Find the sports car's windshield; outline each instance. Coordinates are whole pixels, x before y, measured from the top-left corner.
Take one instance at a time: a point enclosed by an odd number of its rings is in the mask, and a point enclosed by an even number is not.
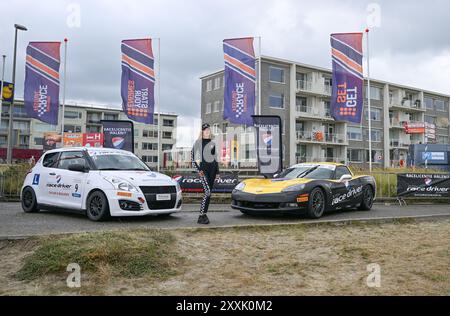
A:
[[[296,178],[317,179],[331,179],[333,175],[333,169],[326,166],[315,165],[317,166],[302,166],[293,168],[289,168],[285,170],[277,176],[277,178],[296,179]]]
[[[141,170],[146,171],[150,170],[147,165],[140,160],[140,159],[133,155],[116,154],[112,153],[107,153],[109,154],[91,155],[91,156],[98,170]]]

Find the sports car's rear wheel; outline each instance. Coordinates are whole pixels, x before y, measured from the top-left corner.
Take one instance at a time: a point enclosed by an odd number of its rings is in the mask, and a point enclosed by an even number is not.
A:
[[[93,221],[104,221],[110,217],[110,213],[109,206],[107,198],[104,193],[99,191],[95,191],[89,195],[86,205],[87,205],[86,212],[89,219]]]
[[[373,206],[374,196],[374,195],[372,187],[368,185],[363,188],[362,199],[361,205],[360,205],[359,209],[362,210],[367,210],[365,211],[371,210],[372,206]]]
[[[38,212],[39,210],[37,205],[37,201],[36,196],[34,190],[30,187],[25,187],[22,193],[22,197],[21,202],[23,211],[26,213],[31,213]]]
[[[324,193],[320,188],[316,188],[311,191],[309,198],[308,205],[308,216],[315,219],[320,218],[323,214],[325,210],[325,208],[326,202]]]

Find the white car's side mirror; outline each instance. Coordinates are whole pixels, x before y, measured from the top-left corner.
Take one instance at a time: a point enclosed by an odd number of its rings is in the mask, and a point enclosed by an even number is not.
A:
[[[342,175],[339,181],[342,182],[348,181],[352,180],[352,176],[348,174],[344,174],[346,175]]]

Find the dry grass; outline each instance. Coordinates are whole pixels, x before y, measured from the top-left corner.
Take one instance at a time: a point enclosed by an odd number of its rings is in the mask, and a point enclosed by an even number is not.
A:
[[[449,244],[450,220],[422,221],[405,221],[381,224],[321,225],[308,225],[201,230],[179,230],[171,232],[175,240],[173,251],[183,258],[176,267],[177,273],[162,279],[150,281],[148,277],[123,277],[112,272],[113,266],[106,263],[96,269],[103,278],[88,272],[82,275],[82,289],[72,290],[66,288],[63,276],[47,275],[32,281],[19,281],[14,276],[20,267],[10,262],[23,262],[23,258],[39,245],[34,241],[19,241],[0,248],[0,257],[8,264],[0,266],[0,294],[67,294],[188,295],[410,295],[450,295],[450,249]],[[381,288],[369,288],[366,284],[367,264],[378,263],[381,267]]]

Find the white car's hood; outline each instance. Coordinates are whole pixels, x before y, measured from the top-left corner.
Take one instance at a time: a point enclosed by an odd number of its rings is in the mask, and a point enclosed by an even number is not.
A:
[[[124,179],[128,181],[132,184],[136,186],[147,186],[172,185],[176,186],[176,181],[172,179],[168,176],[161,174],[157,172],[147,171],[100,171],[100,176],[107,177],[114,177]]]

